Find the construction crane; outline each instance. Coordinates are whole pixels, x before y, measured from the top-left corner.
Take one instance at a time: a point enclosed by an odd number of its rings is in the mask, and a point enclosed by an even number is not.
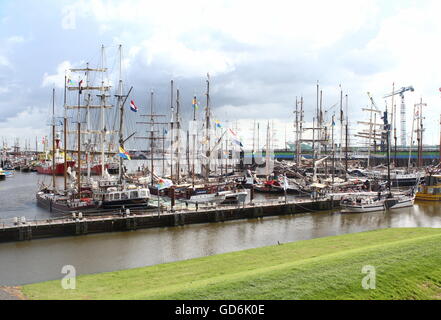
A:
[[[400,95],[401,99],[401,113],[400,111],[401,117],[401,144],[403,147],[406,146],[406,112],[404,98],[404,93],[408,91],[413,92],[414,92],[414,90],[413,86],[409,86],[407,87],[403,87],[400,89],[391,93],[391,94],[386,95],[382,98],[386,98],[391,97],[396,95]],[[394,140],[395,138],[395,150],[396,148],[396,128],[394,128],[395,135]],[[396,117],[396,115],[394,112],[393,116]],[[394,108],[394,106],[391,107]]]

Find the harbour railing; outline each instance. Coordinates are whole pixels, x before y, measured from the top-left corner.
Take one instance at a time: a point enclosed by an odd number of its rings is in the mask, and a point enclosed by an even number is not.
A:
[[[236,210],[242,208],[259,208],[286,205],[297,205],[301,207],[303,203],[307,203],[327,199],[323,197],[311,200],[311,198],[286,198],[283,196],[273,199],[262,199],[232,204],[204,203],[192,204],[186,204],[183,202],[178,202],[172,207],[170,202],[163,201],[158,208],[156,201],[156,207],[150,208],[136,208],[113,210],[103,211],[73,212],[61,214],[53,217],[39,219],[36,217],[32,218],[26,217],[0,218],[0,230],[13,227],[22,226],[30,226],[71,223],[81,221],[93,221],[111,219],[117,217],[140,216],[156,216],[195,213],[202,213],[221,210]],[[311,213],[313,210],[309,210]]]

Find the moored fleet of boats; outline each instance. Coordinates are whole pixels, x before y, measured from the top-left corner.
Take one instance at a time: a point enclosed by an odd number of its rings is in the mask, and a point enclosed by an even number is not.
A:
[[[324,198],[340,200],[341,212],[358,213],[391,210],[413,206],[415,201],[441,201],[441,175],[438,167],[427,169],[395,167],[391,162],[389,145],[386,164],[375,167],[350,162],[348,155],[347,136],[345,154],[343,158],[343,137],[340,144],[340,154],[336,155],[335,142],[331,141],[323,120],[317,115],[317,140],[313,140],[312,157],[307,159],[301,155],[301,138],[298,120],[296,124],[297,143],[293,162],[274,160],[269,121],[267,128],[267,140],[264,148],[255,147],[254,136],[250,164],[246,161],[244,145],[233,128],[226,128],[217,120],[213,121],[210,105],[210,79],[208,74],[204,120],[197,122],[198,101],[195,96],[192,104],[193,118],[187,131],[182,134],[179,93],[171,84],[171,122],[157,122],[156,118],[162,116],[155,113],[153,106],[153,91],[150,97],[150,122],[138,122],[147,126],[148,137],[134,137],[148,140],[147,166],[132,172],[127,171],[124,164],[131,159],[130,153],[125,150],[127,143],[137,133],[127,134],[128,119],[125,114],[126,104],[133,88],[125,93],[121,73],[121,66],[113,105],[109,101],[110,81],[106,80],[107,69],[101,60],[99,67],[92,68],[88,65],[72,70],[65,77],[63,128],[56,120],[54,89],[52,111],[52,147],[42,153],[23,153],[2,151],[0,180],[4,180],[16,170],[52,176],[52,184],[40,186],[36,194],[37,204],[52,212],[65,214],[78,213],[122,212],[126,209],[144,209],[158,206],[156,199],[166,198],[172,208],[176,201],[196,205],[205,203],[222,204],[240,204],[253,199],[255,193],[293,195],[315,199]],[[385,141],[389,144],[390,125],[385,123],[381,133],[387,135]],[[64,176],[64,186],[57,185],[55,176]],[[130,111],[139,112],[135,103],[130,97]],[[71,81],[78,71],[83,79],[77,82]],[[158,161],[162,163],[162,174],[158,175]],[[71,107],[66,101],[78,101]],[[169,143],[166,151],[164,142],[167,138]],[[110,122],[119,123],[110,129]],[[94,79],[100,79],[99,83],[93,84]],[[325,152],[330,143],[332,150]],[[296,116],[301,112],[296,109]]]

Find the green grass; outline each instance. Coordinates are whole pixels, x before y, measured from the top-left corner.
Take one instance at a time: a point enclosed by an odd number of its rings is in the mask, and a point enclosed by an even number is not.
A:
[[[172,263],[121,271],[99,274],[78,276],[75,290],[62,290],[60,280],[28,285],[22,288],[24,294],[31,299],[209,299],[251,299],[431,299],[441,299],[441,229],[389,229],[310,240],[236,252]],[[376,267],[376,290],[364,290],[361,285],[363,277],[362,266],[370,265]]]

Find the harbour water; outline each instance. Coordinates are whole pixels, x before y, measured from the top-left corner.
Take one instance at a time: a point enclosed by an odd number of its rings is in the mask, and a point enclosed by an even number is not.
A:
[[[438,203],[417,203],[414,207],[401,209],[391,212],[379,212],[359,214],[342,214],[338,211],[330,212],[315,212],[290,216],[273,217],[256,220],[247,220],[156,229],[148,229],[126,232],[36,240],[26,242],[8,243],[0,244],[0,285],[19,285],[49,280],[61,279],[64,275],[61,271],[64,265],[71,265],[75,267],[77,275],[104,272],[158,264],[271,245],[328,236],[394,227],[426,227],[441,228],[441,214]],[[49,213],[36,206],[34,197],[38,180],[46,179],[47,184],[51,180],[33,173],[25,174],[17,173],[13,180],[0,182],[0,217],[4,219],[19,216],[25,216],[30,219],[36,217],[50,217]]]

